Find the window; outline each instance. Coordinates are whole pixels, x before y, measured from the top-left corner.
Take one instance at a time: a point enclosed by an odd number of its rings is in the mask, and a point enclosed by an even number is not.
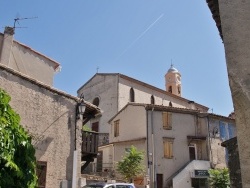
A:
[[[163,145],[164,143],[164,157],[170,159],[174,158],[173,157],[173,140],[175,139],[171,138],[164,138]]]
[[[202,187],[208,187],[208,182],[207,178],[191,178],[191,186],[195,188]]]
[[[171,130],[172,128],[172,113],[170,112],[163,112],[162,114],[163,128],[164,129]]]
[[[155,100],[153,94],[151,97],[151,104],[155,104]]]
[[[115,121],[114,122],[114,137],[118,137],[119,135],[119,121],[121,120],[117,120]]]
[[[100,101],[98,97],[97,97],[93,100],[93,104],[96,106],[99,106],[99,103]]]
[[[135,93],[134,95],[134,89],[132,87],[130,90],[130,102],[135,102],[135,95],[134,97]]]
[[[115,188],[115,186],[113,185],[109,186],[106,188]]]
[[[178,94],[181,94],[181,88],[179,84],[178,89]]]
[[[38,179],[38,188],[45,188],[46,186],[46,176],[47,166],[47,162],[43,161],[37,161],[37,169],[36,171]]]
[[[172,93],[172,86],[169,86],[168,91],[168,92]]]
[[[129,185],[116,185],[116,188],[133,188],[133,186]]]
[[[131,148],[125,148],[125,152],[128,152],[128,154],[131,150]]]
[[[94,122],[96,123],[92,123],[92,131],[99,132],[99,122]]]

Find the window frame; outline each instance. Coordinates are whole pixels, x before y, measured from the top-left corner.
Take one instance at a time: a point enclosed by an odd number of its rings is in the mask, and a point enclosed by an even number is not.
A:
[[[168,92],[172,93],[172,89],[173,91],[171,84],[168,88]]]
[[[116,120],[115,122],[114,120],[114,137],[118,137],[119,135],[119,128],[120,120]]]
[[[155,99],[153,95],[151,95],[151,101],[150,99],[151,104],[155,104]]]
[[[92,102],[92,104],[93,104],[98,107],[100,103],[100,98],[99,97],[95,97]]]
[[[163,152],[164,158],[169,159],[173,159],[174,155],[173,149],[174,139],[175,138],[163,138]]]
[[[40,188],[44,188],[46,187],[46,183],[47,169],[47,161],[37,161],[36,173],[38,178],[37,182],[38,184],[38,186],[36,187]]]
[[[130,90],[130,96],[129,101],[131,102],[135,102],[135,93],[133,87],[131,87]]]
[[[162,125],[163,129],[168,130],[172,130],[172,112],[162,112]]]

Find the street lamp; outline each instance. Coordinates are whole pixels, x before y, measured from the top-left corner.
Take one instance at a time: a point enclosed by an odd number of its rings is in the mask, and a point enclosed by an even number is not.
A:
[[[82,99],[81,102],[77,103],[76,113],[77,119],[84,119],[82,117],[86,109],[86,106],[84,102],[83,101]]]
[[[78,114],[76,115],[78,115],[80,119],[84,119],[82,117],[86,109],[86,107],[85,102],[84,104],[82,100],[81,103],[78,103],[78,107],[77,111],[78,109]]]

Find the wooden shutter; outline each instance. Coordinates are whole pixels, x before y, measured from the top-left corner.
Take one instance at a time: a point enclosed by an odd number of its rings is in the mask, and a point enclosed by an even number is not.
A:
[[[172,113],[170,112],[163,112],[162,115],[163,127],[164,129],[168,129],[168,130],[172,129]]]
[[[164,157],[167,158],[173,158],[173,141],[164,141]]]
[[[164,157],[168,157],[169,151],[168,144],[165,140],[164,145]]]

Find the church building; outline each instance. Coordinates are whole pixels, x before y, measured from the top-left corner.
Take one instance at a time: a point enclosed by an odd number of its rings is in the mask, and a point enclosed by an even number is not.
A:
[[[164,90],[130,77],[119,73],[97,73],[89,80],[85,84],[79,88],[77,92],[78,96],[83,95],[85,100],[91,102],[103,110],[102,117],[98,117],[90,121],[88,125],[92,130],[100,133],[100,145],[108,143],[109,124],[108,121],[119,111],[126,105],[130,102],[168,106],[198,110],[202,112],[207,112],[209,108],[205,106],[190,100],[186,99],[181,96],[181,74],[172,64],[165,76],[165,80],[166,90]]]

